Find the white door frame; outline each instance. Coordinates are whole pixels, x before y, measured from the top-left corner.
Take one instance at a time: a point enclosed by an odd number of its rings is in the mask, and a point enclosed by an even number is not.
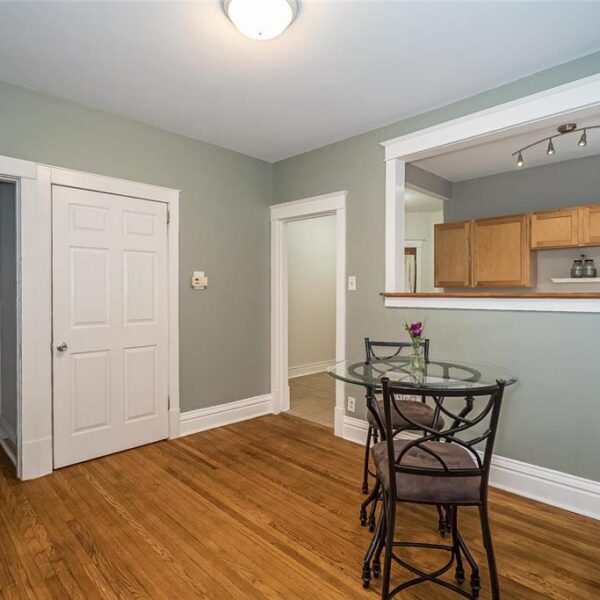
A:
[[[346,318],[346,300],[345,291],[346,269],[346,190],[333,193],[275,205],[270,207],[271,229],[271,390],[274,414],[289,410],[290,405],[288,375],[288,271],[287,248],[287,224],[292,221],[330,215],[335,215],[336,221],[336,361],[345,360]],[[334,434],[342,438],[345,409],[343,382],[336,380],[336,402],[334,428]]]
[[[51,243],[52,225],[52,185],[61,185],[167,203],[170,217],[168,236],[169,418],[169,438],[179,437],[179,347],[178,302],[179,278],[178,273],[179,191],[157,186],[59,168],[13,158],[0,156],[0,176],[18,180],[17,210],[19,215],[21,298],[20,306],[21,328],[21,385],[17,429],[17,471],[20,479],[30,479],[51,473],[53,469],[52,388],[52,247]]]

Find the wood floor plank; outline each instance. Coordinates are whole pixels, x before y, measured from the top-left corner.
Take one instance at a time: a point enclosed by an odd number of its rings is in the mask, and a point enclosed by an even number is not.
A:
[[[0,459],[0,599],[71,599],[164,598],[218,600],[355,600],[379,597],[379,582],[375,579],[370,590],[361,589],[361,559],[369,540],[369,532],[358,523],[358,506],[363,497],[359,490],[363,452],[360,446],[334,438],[330,430],[291,416],[269,416],[171,441],[162,442],[62,469],[40,480],[17,482],[4,455]],[[600,597],[600,522],[493,489],[490,495],[492,524],[503,596],[507,600],[594,600]],[[404,539],[437,542],[436,517],[433,507],[400,506],[397,534]],[[460,515],[461,530],[482,570],[482,600],[489,599],[487,572],[476,510],[464,509]],[[408,589],[399,597],[403,600],[451,600],[458,596],[436,586],[426,584]],[[405,555],[431,570],[440,564],[441,557],[414,549]],[[393,583],[408,579],[406,574],[394,568]]]

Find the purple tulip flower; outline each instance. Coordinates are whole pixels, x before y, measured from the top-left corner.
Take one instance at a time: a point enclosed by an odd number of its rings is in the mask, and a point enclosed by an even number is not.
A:
[[[418,322],[410,324],[408,330],[411,337],[420,337],[422,333],[423,327],[423,323],[421,322]]]

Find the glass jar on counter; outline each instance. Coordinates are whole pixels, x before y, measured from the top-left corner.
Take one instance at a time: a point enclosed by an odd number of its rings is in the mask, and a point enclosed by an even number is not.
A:
[[[585,255],[582,255],[582,259],[575,259],[571,268],[571,278],[582,278],[584,270],[584,259]]]
[[[594,259],[585,259],[583,265],[582,271],[583,273],[583,277],[590,278],[595,278],[597,274],[597,270],[594,263]]]

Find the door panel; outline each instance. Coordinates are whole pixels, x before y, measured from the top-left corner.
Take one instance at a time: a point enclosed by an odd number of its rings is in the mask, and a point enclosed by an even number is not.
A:
[[[53,305],[54,351],[54,463],[59,467],[168,437],[167,225],[166,204],[61,186],[53,186]],[[57,346],[61,341],[67,345],[63,352],[58,351]]]
[[[73,327],[101,326],[108,327],[109,315],[109,257],[107,249],[97,249],[76,247],[70,249],[71,258],[70,263],[71,268],[70,281],[71,303],[71,323]]]
[[[129,421],[154,415],[156,411],[157,346],[145,346],[147,347],[129,348],[124,349],[125,407],[125,420]]]
[[[125,325],[131,325],[137,323],[154,323],[156,319],[155,306],[156,278],[156,257],[153,252],[125,251],[124,256],[124,289]]]
[[[110,351],[100,351],[98,352],[72,353],[70,357],[71,385],[72,429],[73,434],[100,428],[108,427],[110,423]]]

